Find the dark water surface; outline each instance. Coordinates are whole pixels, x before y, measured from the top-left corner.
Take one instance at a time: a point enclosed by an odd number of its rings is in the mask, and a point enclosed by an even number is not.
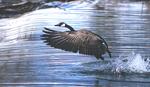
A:
[[[111,0],[111,1],[102,3],[98,1],[88,2],[82,2],[78,1],[67,3],[62,4],[60,8],[50,8],[38,10],[28,13],[17,18],[8,18],[0,20],[0,60],[0,87],[28,87],[26,86],[35,87],[150,87],[150,22],[150,2],[131,2],[127,1]],[[80,55],[82,54],[68,52],[53,48],[47,45],[39,38],[43,33],[43,27],[48,27],[60,31],[65,31],[65,28],[60,28],[52,26],[62,21],[63,21],[69,24],[78,30],[81,28],[85,28],[98,34],[105,38],[109,45],[109,47],[112,53],[112,58],[110,59],[108,55],[103,55],[106,59],[105,61],[97,60],[92,56]]]

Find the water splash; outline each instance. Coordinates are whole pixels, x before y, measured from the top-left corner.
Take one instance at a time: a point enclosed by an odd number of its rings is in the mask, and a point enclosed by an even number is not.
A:
[[[107,73],[149,73],[150,71],[150,63],[149,61],[144,59],[145,58],[142,58],[141,54],[133,52],[126,54],[121,54],[119,57],[112,60],[105,61],[101,61],[86,63],[82,64],[85,71],[86,70],[95,71]]]
[[[137,53],[137,54],[134,52],[133,52],[129,54],[125,56],[126,55],[122,55],[118,58],[117,58],[111,62],[113,64],[111,64],[113,67],[112,71],[115,72],[119,73],[122,72],[126,72],[131,73],[131,72],[135,73],[139,73],[150,72],[149,67],[149,62],[144,60],[144,58],[142,58],[141,54]]]

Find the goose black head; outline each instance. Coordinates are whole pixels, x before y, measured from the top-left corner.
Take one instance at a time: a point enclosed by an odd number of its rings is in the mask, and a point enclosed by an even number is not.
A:
[[[59,23],[54,26],[65,27],[68,25],[66,23],[62,22]]]
[[[57,24],[54,26],[65,27],[71,30],[71,31],[75,31],[74,28],[64,22],[61,22]]]

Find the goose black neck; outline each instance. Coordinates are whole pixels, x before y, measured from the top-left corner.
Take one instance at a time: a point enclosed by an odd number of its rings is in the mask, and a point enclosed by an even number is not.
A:
[[[65,27],[71,30],[71,31],[75,31],[74,28],[69,25],[65,24],[67,25]]]

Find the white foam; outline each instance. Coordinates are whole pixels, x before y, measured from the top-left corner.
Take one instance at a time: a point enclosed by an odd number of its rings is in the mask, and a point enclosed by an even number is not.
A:
[[[143,59],[140,53],[131,52],[131,53],[122,54],[117,58],[112,59],[107,61],[106,60],[104,61],[99,61],[86,63],[82,64],[83,67],[81,68],[84,68],[86,70],[97,71],[111,73],[119,73],[117,74],[122,73],[149,73],[150,71],[150,63],[149,61],[145,61],[144,58]]]
[[[148,69],[149,65],[149,62],[145,61],[144,58],[142,58],[141,54],[133,52],[125,56],[120,56],[120,57],[115,59],[112,63],[113,68],[112,71],[115,72],[119,72],[117,73],[124,72],[130,72],[139,73],[150,72],[149,67]]]

